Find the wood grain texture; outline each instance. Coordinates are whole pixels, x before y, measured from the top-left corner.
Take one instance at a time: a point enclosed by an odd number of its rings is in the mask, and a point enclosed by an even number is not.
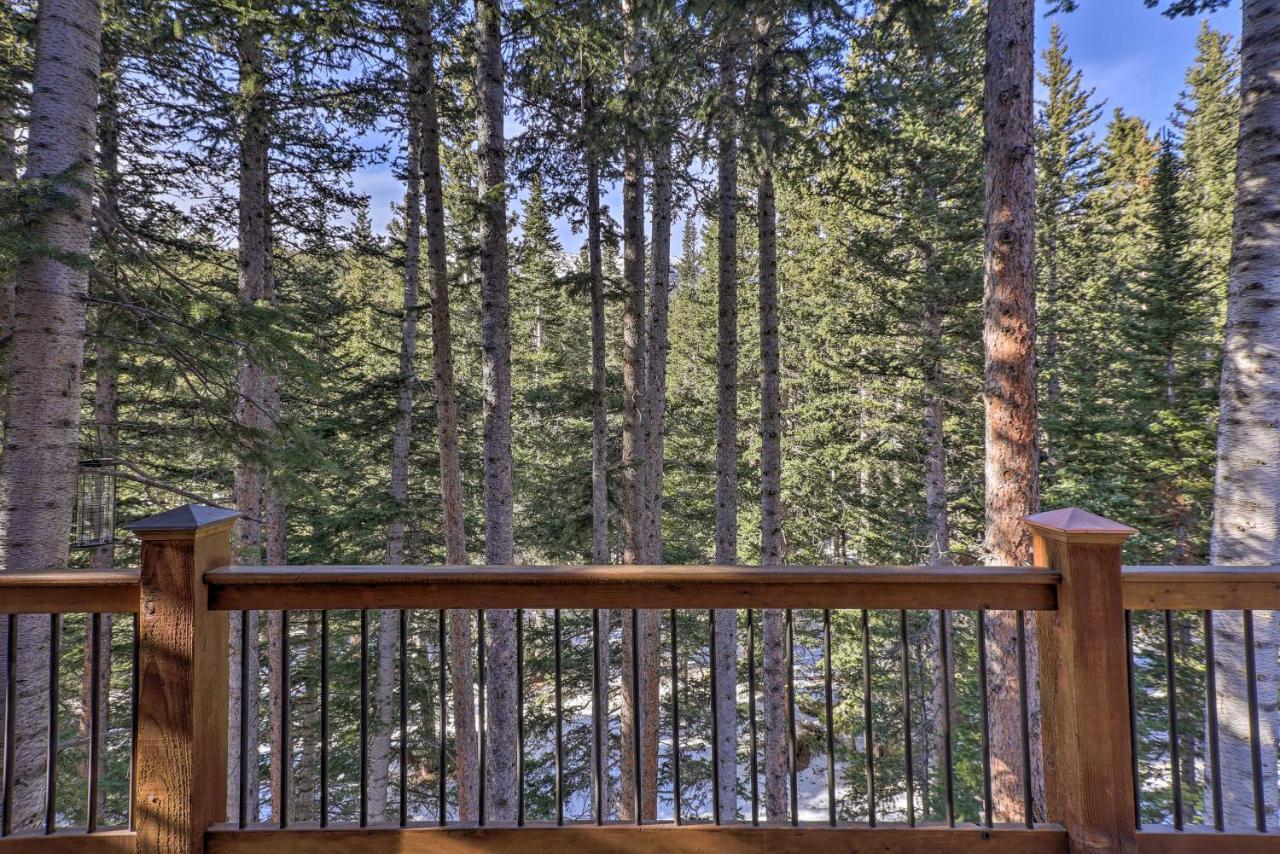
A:
[[[1280,567],[1252,567],[1138,566],[1125,568],[1122,576],[1125,608],[1132,610],[1159,609],[1235,610],[1239,609],[1280,610]]]
[[[68,830],[48,835],[22,834],[0,838],[0,854],[97,854],[132,854],[136,849],[136,834],[131,831],[107,831],[90,834]]]
[[[1038,614],[1044,742],[1045,796],[1048,816],[1066,827],[1072,852],[1131,854],[1136,851],[1127,668],[1127,651],[1121,576],[1121,541],[1098,542],[1095,531],[1083,531],[1080,540],[1074,540],[1071,532],[1040,527],[1028,519],[1032,531],[1035,563],[1061,572],[1058,611]]]
[[[137,613],[139,598],[139,572],[136,568],[104,571],[82,571],[0,572],[0,614],[34,613]]]
[[[472,608],[558,607],[563,608],[761,608],[911,608],[1051,610],[1056,607],[1057,574],[1036,569],[979,567],[918,568],[659,566],[494,567],[227,567],[206,573],[211,609]]]
[[[137,759],[134,800],[138,854],[198,854],[204,850],[205,829],[226,819],[228,680],[228,615],[207,609],[207,589],[200,580],[207,569],[229,563],[231,518],[194,531],[137,532],[143,541],[139,625],[139,677]]]
[[[618,854],[704,854],[818,854],[823,851],[850,854],[1065,854],[1068,850],[1066,835],[1060,828],[1000,828],[996,829],[929,827],[753,827],[749,825],[699,826],[646,825],[570,826],[561,827],[485,828],[340,828],[280,831],[215,829],[208,834],[209,854],[337,854],[350,851],[362,854],[490,854],[573,851]]]

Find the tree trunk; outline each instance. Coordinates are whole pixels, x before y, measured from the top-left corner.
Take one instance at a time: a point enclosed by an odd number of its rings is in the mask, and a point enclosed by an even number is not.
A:
[[[737,196],[738,140],[732,117],[737,109],[737,62],[735,33],[723,33],[719,61],[719,117],[717,162],[718,180],[718,293],[715,557],[716,564],[732,565],[737,563],[737,435],[738,421]],[[716,658],[713,664],[718,689],[712,703],[717,726],[719,821],[732,822],[736,815],[736,709],[737,620],[735,610],[715,610]]]
[[[624,142],[623,186],[624,300],[623,327],[623,425],[621,455],[623,482],[622,544],[624,565],[646,563],[646,508],[648,468],[645,443],[646,394],[646,299],[644,209],[644,140],[638,117],[645,60],[641,16],[636,3],[629,0],[622,5],[626,28],[624,55],[627,124]],[[640,614],[640,698],[634,692],[632,619],[629,612],[623,615],[621,670],[621,739],[619,815],[625,820],[635,819],[636,791],[635,747],[636,715],[640,716],[642,773],[649,763],[647,731],[652,727],[646,701],[652,681],[646,654],[652,619],[648,614]],[[652,787],[643,778],[640,785],[646,796],[641,806],[641,815],[647,819]]]
[[[0,481],[0,533],[5,549],[3,565],[7,570],[24,571],[59,568],[66,564],[74,503],[81,374],[83,363],[88,270],[64,259],[89,257],[91,233],[91,202],[99,76],[101,16],[97,0],[46,0],[39,4],[35,34],[35,65],[31,99],[26,179],[56,181],[64,203],[45,206],[25,226],[26,237],[59,253],[38,253],[22,261],[14,277],[13,318]],[[49,619],[43,615],[18,616],[15,728],[16,739],[12,820],[15,828],[35,827],[43,813],[47,715]]]
[[[264,88],[266,71],[263,53],[263,36],[255,23],[242,23],[238,38],[240,105],[240,141],[238,252],[238,296],[243,307],[270,303],[275,299],[271,257],[268,155],[269,119]],[[234,488],[236,504],[243,516],[238,525],[238,559],[249,564],[271,559],[280,550],[276,535],[278,502],[269,500],[269,475],[260,461],[264,439],[274,429],[271,408],[276,386],[260,366],[251,347],[242,347],[236,381],[236,420],[240,433]],[[231,770],[229,793],[229,815],[238,813],[241,680],[241,655],[250,662],[250,749],[250,771],[257,773],[258,679],[259,639],[257,614],[247,613],[243,617],[251,621],[247,648],[242,650],[238,624],[241,617],[233,615],[231,641],[229,766]],[[249,821],[257,819],[258,786],[256,779],[249,786]],[[277,729],[278,713],[275,702],[271,703],[272,733]],[[268,619],[269,648],[279,632]]]
[[[1280,220],[1280,91],[1275,84],[1280,62],[1280,5],[1264,0],[1244,0],[1241,49],[1241,118],[1237,159],[1236,203],[1220,396],[1220,414],[1210,554],[1213,565],[1273,565],[1280,562],[1280,435],[1275,428],[1280,416],[1280,249],[1274,224]],[[1243,619],[1233,613],[1218,613],[1214,621],[1224,823],[1231,830],[1250,830],[1256,825],[1253,803]],[[1279,626],[1274,612],[1255,612],[1253,620],[1265,806],[1268,829],[1274,828],[1277,817],[1276,748],[1277,640]]]
[[[16,127],[13,103],[0,98],[0,187],[13,187],[16,183]],[[12,335],[14,302],[15,298],[13,278],[8,278],[0,283],[0,348],[7,349]]]
[[[1035,343],[1033,80],[1033,0],[993,0],[989,8],[984,106],[985,227],[984,275],[985,279],[984,317],[986,440],[985,444],[986,518],[985,558],[989,565],[1025,566],[1031,562],[1031,538],[1021,520],[1038,507],[1038,471]],[[1016,614],[1002,611],[988,613],[988,651],[992,668],[989,690],[994,811],[998,821],[1017,821],[1022,813],[1020,704],[1016,672]],[[1028,633],[1028,679],[1035,685],[1032,633]],[[1038,741],[1032,747],[1033,758],[1040,760]]]
[[[484,427],[485,542],[486,564],[510,565],[514,558],[513,521],[513,469],[511,445],[511,379],[508,256],[506,239],[505,156],[503,128],[504,72],[500,41],[500,8],[497,0],[475,0],[477,63],[480,225],[482,292]],[[516,766],[516,662],[515,613],[511,610],[487,610],[486,614],[488,638],[486,697],[487,718],[485,805],[488,819],[502,821],[515,819],[517,795]]]
[[[782,565],[784,556],[781,498],[780,338],[778,312],[776,211],[772,167],[767,161],[761,172],[757,190],[759,259],[761,378],[761,562],[766,566]],[[762,658],[764,672],[765,788],[766,817],[770,821],[784,821],[788,816],[788,778],[786,669],[784,610],[767,608],[763,613]]]
[[[592,344],[591,391],[592,411],[592,564],[603,565],[610,562],[608,538],[606,368],[605,318],[600,197],[600,176],[599,151],[595,145],[596,113],[593,82],[589,77],[583,84],[583,116],[587,190],[588,261],[590,281]],[[595,641],[593,678],[599,705],[597,726],[603,730],[609,718],[608,707],[609,690],[608,677],[610,611],[602,609],[597,611],[595,619],[601,628]],[[601,810],[605,818],[610,814],[610,779],[607,761],[607,736],[600,735],[601,750],[596,750],[596,738],[592,739],[592,774],[601,791]]]
[[[446,562],[457,567],[468,563],[465,531],[456,393],[455,389],[443,193],[431,5],[425,1],[415,6],[414,60],[422,66],[423,101],[420,150],[429,277],[431,285],[432,346]],[[469,610],[448,612],[449,667],[452,698],[454,745],[460,821],[475,821],[479,814],[479,769],[472,654],[473,645]]]

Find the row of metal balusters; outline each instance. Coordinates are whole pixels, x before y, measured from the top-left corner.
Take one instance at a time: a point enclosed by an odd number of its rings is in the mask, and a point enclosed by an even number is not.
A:
[[[320,613],[320,679],[319,820],[323,828],[330,821],[329,613]],[[359,615],[359,825],[368,826],[368,751],[370,735],[369,682],[369,611]],[[866,610],[861,612],[863,730],[869,825],[877,824],[870,620]],[[437,805],[436,823],[447,824],[447,763],[446,615],[437,612]],[[565,823],[565,771],[561,612],[553,609],[554,687],[554,792],[556,824]],[[757,718],[756,623],[752,610],[746,611],[750,799],[752,824],[761,822],[758,774],[759,730]],[[408,616],[400,610],[398,631],[399,735],[399,824],[408,825]],[[676,610],[669,610],[672,751],[671,756],[674,823],[685,823],[682,806],[680,682],[678,670],[679,626]],[[956,821],[951,702],[952,680],[948,632],[940,632],[939,658],[944,671],[940,725],[942,731],[946,822],[953,827]],[[917,822],[912,754],[911,678],[907,612],[899,611],[899,631],[907,816],[909,826]],[[789,609],[786,613],[787,700],[790,824],[799,825],[794,616]],[[592,674],[592,736],[596,761],[590,771],[595,823],[606,823],[605,788],[608,775],[604,751],[604,680]],[[1017,611],[1017,642],[1021,721],[1023,802],[1025,826],[1033,826],[1024,614]],[[987,701],[987,663],[985,645],[985,612],[977,613],[982,740],[983,824],[992,826],[991,758]],[[250,706],[241,703],[239,821],[241,828],[251,823],[251,786],[259,780],[248,764],[258,753],[250,738]],[[827,757],[835,756],[834,703],[831,646],[831,611],[822,611],[823,689]],[[485,654],[477,655],[479,738],[479,824],[486,824],[484,787],[486,775]],[[524,692],[518,689],[516,742],[517,824],[525,824],[524,784]],[[273,746],[274,761],[280,761],[290,740],[290,667],[279,667],[282,709],[279,742]],[[641,822],[643,795],[640,713],[632,714],[634,815]],[[720,771],[717,715],[711,714],[712,821],[720,823]],[[828,823],[837,825],[836,762],[827,761]],[[524,682],[523,611],[516,611],[516,675],[519,686]],[[289,826],[289,773],[280,774],[278,825]],[[631,643],[631,695],[637,701],[641,694],[640,644]],[[241,662],[241,696],[255,696],[256,664]],[[592,611],[591,648],[597,648],[602,630],[599,611]],[[713,611],[707,611],[711,663],[717,659]],[[477,611],[477,647],[486,651],[484,610]],[[242,649],[250,648],[250,620],[240,619]],[[628,611],[632,637],[639,637],[639,611]],[[283,638],[289,636],[289,612],[282,612]],[[710,667],[711,693],[716,696],[716,667]]]
[[[1268,831],[1263,764],[1254,622],[1254,612],[1241,611],[1248,718],[1253,810],[1256,831]],[[1178,830],[1184,829],[1185,819],[1180,732],[1179,696],[1175,651],[1173,611],[1163,610],[1164,669],[1173,827]],[[1205,692],[1199,701],[1204,702],[1207,749],[1206,761],[1211,795],[1213,828],[1220,831],[1224,829],[1217,700],[1218,695],[1214,632],[1214,611],[1202,611],[1205,660]],[[1140,830],[1143,826],[1140,764],[1138,690],[1135,662],[1137,655],[1134,638],[1133,612],[1126,611],[1126,630],[1128,646],[1128,674],[1130,685],[1130,720],[1135,812],[1135,824]]]
[[[88,614],[87,660],[94,664],[88,668],[88,709],[86,831],[93,832],[100,830],[101,778],[103,731],[103,688],[99,663],[103,656],[110,657],[110,650],[101,648],[103,614]],[[49,625],[46,747],[43,831],[47,836],[57,831],[59,724],[63,614],[48,615]],[[15,833],[13,797],[15,790],[18,692],[17,677],[17,657],[20,615],[9,615],[7,622],[5,706],[3,765],[3,796],[0,800],[0,838]],[[136,744],[137,725],[138,669],[137,616],[133,615],[130,715],[131,741]],[[131,749],[129,776],[131,790],[134,777],[133,753]],[[132,803],[127,826],[133,827]],[[26,833],[31,828],[19,828]]]

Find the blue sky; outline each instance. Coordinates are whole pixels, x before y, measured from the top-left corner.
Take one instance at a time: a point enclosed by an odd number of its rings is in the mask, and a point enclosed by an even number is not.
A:
[[[1146,119],[1155,130],[1166,124],[1183,85],[1185,72],[1195,56],[1195,42],[1201,18],[1170,19],[1144,5],[1142,0],[1080,0],[1078,11],[1048,19],[1044,15],[1050,0],[1037,0],[1037,57],[1047,42],[1052,20],[1057,20],[1064,32],[1073,61],[1083,73],[1086,85],[1095,88],[1098,100],[1106,102],[1102,121],[1108,120],[1115,106]],[[358,188],[371,196],[374,228],[383,229],[390,217],[392,202],[400,199],[404,189],[386,167],[365,169],[357,178]],[[1237,36],[1240,24],[1239,3],[1208,16],[1214,28]],[[568,251],[577,251],[584,239],[582,234],[573,234],[565,222],[556,223],[562,245]],[[616,188],[610,188],[605,201],[617,217],[620,201]],[[516,130],[508,118],[508,134]]]

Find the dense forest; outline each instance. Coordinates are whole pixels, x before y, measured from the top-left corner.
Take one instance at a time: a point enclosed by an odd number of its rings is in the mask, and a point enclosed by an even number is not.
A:
[[[688,0],[326,0],[13,0],[0,11],[0,331],[4,416],[0,524],[7,570],[134,565],[138,551],[129,538],[69,551],[79,460],[112,475],[120,523],[189,501],[238,509],[237,561],[244,564],[466,564],[1025,565],[1032,561],[1024,514],[1074,505],[1135,527],[1125,560],[1139,564],[1280,564],[1278,141],[1279,8],[1246,0],[1240,40],[1203,25],[1172,116],[1140,116],[1099,98],[1062,32],[1074,5],[1012,0]],[[590,818],[596,773],[610,817],[672,816],[670,681],[683,672],[684,817],[750,818],[746,765],[759,763],[760,818],[788,818],[788,773],[800,774],[800,818],[948,817],[976,821],[982,809],[979,666],[988,660],[997,821],[1022,820],[1016,644],[1023,627],[1012,613],[751,612],[352,612],[232,615],[233,656],[259,662],[250,710],[232,664],[232,792],[237,791],[242,720],[255,747],[281,737],[281,664],[291,662],[291,808],[300,822],[318,815],[316,706],[320,628],[335,639],[328,671],[349,688],[365,674],[373,711],[367,758],[357,755],[358,694],[334,691],[328,806],[334,821],[390,815],[405,786],[408,812],[462,818]],[[127,815],[129,624],[124,619],[47,618],[20,616],[0,636],[18,642],[15,826],[43,821],[50,642],[64,660],[57,810],[66,824],[82,823],[87,675],[96,666],[109,682],[102,814],[119,823]],[[1226,711],[1243,695],[1241,615],[1134,613],[1143,820],[1172,821],[1171,742],[1182,762],[1179,822],[1208,823],[1207,697]],[[1254,615],[1268,815],[1277,820],[1277,625],[1269,611]],[[1249,735],[1221,734],[1226,823],[1253,827]],[[281,767],[265,753],[255,760],[249,820],[278,821]],[[555,787],[552,660],[564,673],[564,792]],[[385,228],[363,179],[386,168],[403,189]],[[782,670],[795,667],[802,747],[790,768]],[[608,693],[608,737],[594,745],[588,696],[598,680]],[[1163,718],[1169,661],[1187,701],[1176,733]],[[1147,0],[1153,14],[1194,15],[1229,3]],[[394,673],[403,634],[411,671],[424,675],[403,700]],[[916,719],[914,755],[902,752],[901,702]],[[1210,641],[1223,673],[1211,698],[1203,664]],[[943,784],[940,751],[955,751],[955,781]],[[741,689],[749,665],[763,691],[749,700]],[[1051,26],[1047,49],[1034,55],[1032,31]],[[580,252],[561,244],[564,223],[582,240]]]

